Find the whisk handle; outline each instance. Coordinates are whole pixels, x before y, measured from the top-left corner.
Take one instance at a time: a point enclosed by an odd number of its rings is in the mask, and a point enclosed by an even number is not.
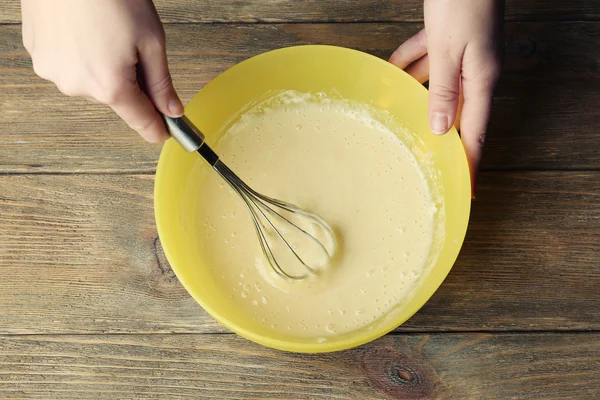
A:
[[[189,152],[197,151],[205,142],[205,138],[202,132],[184,115],[178,118],[173,118],[165,115],[161,115],[170,134],[183,148]]]

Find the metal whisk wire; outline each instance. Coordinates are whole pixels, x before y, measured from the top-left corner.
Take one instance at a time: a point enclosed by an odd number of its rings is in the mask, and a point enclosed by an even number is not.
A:
[[[187,117],[174,118],[162,116],[171,135],[189,152],[197,151],[230,186],[241,198],[249,211],[258,237],[262,252],[273,270],[281,277],[296,280],[303,279],[315,272],[315,268],[310,266],[298,253],[281,232],[267,214],[278,219],[306,237],[328,258],[332,257],[335,250],[335,235],[327,223],[319,216],[302,209],[292,204],[260,194],[251,188],[220,160],[218,156],[204,141],[204,136]],[[306,272],[302,274],[291,274],[283,268],[274,253],[267,236],[269,228],[275,233],[275,237],[284,243],[285,247],[303,267]],[[304,218],[308,225],[319,227],[324,234],[332,250],[328,249],[319,239],[282,214],[282,210],[298,218]]]
[[[293,279],[302,279],[316,271],[305,262],[273,222],[266,214],[269,214],[285,222],[302,234],[307,235],[314,243],[320,247],[322,251],[330,256],[329,252],[325,246],[314,236],[290,220],[274,209],[276,207],[291,213],[299,212],[307,218],[311,219],[312,224],[320,224],[322,229],[330,229],[315,217],[291,204],[265,196],[255,191],[244,182],[223,163],[219,160],[213,167],[229,184],[236,193],[241,197],[250,213],[258,236],[262,251],[275,271],[281,276]],[[293,275],[289,273],[283,268],[277,260],[270,245],[265,232],[268,228],[264,225],[264,220],[284,245],[307,271],[307,273],[300,275]]]

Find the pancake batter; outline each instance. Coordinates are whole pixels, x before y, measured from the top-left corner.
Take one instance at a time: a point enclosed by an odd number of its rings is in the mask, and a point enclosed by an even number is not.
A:
[[[297,93],[287,93],[268,107],[263,105],[248,112],[226,132],[214,148],[226,164],[254,189],[269,196],[291,202],[323,217],[335,229],[338,240],[337,253],[328,266],[309,278],[301,281],[287,281],[275,275],[263,257],[250,216],[242,201],[217,174],[207,168],[200,180],[200,195],[196,223],[203,231],[199,250],[220,288],[246,315],[274,330],[299,336],[321,338],[358,329],[380,318],[394,307],[406,301],[426,267],[432,245],[435,210],[426,181],[414,157],[398,137],[368,114],[341,101],[311,98]]]

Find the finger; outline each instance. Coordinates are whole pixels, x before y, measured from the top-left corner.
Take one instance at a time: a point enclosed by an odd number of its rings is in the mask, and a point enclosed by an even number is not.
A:
[[[429,57],[426,55],[420,59],[412,63],[407,67],[406,66],[405,71],[415,78],[418,81],[422,84],[429,80]]]
[[[425,24],[427,31],[427,44],[430,76],[429,81],[429,121],[432,132],[439,134],[445,134],[455,122],[459,97],[459,85],[463,53],[467,42],[460,34],[461,29],[455,29],[454,23],[447,18],[457,13],[454,2],[430,0],[425,0],[424,7]]]
[[[170,138],[162,119],[151,101],[136,83],[132,83],[122,91],[115,102],[108,103],[111,107],[130,127],[136,131],[148,142],[155,143],[163,141]]]
[[[463,79],[462,84],[464,96],[464,102],[461,119],[461,136],[470,170],[472,190],[473,195],[475,194],[476,178],[486,134],[488,122],[491,110],[494,85],[489,82],[479,80],[471,81]]]
[[[439,134],[443,134],[447,132],[453,124],[456,117],[459,99],[459,83],[462,53],[450,55],[445,48],[436,44],[430,47],[429,56],[429,68],[430,72],[429,87],[429,119],[432,132]]]
[[[184,111],[184,107],[173,86],[171,76],[168,68],[168,64],[164,42],[156,38],[154,41],[139,48],[139,68],[144,86],[144,90],[156,108],[161,112],[172,117],[180,117]]]
[[[426,34],[424,29],[423,29],[406,41],[394,51],[389,60],[389,62],[397,66],[402,69],[404,69],[411,63],[427,54],[427,49]]]

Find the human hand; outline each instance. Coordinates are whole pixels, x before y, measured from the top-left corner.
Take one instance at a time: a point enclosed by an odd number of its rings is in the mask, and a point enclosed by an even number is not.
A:
[[[108,105],[133,129],[149,142],[158,142],[170,137],[157,110],[172,117],[183,115],[183,106],[173,87],[167,63],[164,30],[151,0],[22,0],[23,42],[32,59],[35,72],[41,77],[55,83],[61,92],[70,96],[82,96]]]
[[[494,88],[500,73],[500,55],[502,28],[503,0],[424,0],[425,28],[400,46],[391,56],[390,62],[405,70],[422,83],[429,79],[429,121],[432,132],[439,134],[445,134],[454,123],[459,127],[471,174],[472,189],[474,194],[476,175],[489,118]],[[458,109],[464,97],[462,112]]]

